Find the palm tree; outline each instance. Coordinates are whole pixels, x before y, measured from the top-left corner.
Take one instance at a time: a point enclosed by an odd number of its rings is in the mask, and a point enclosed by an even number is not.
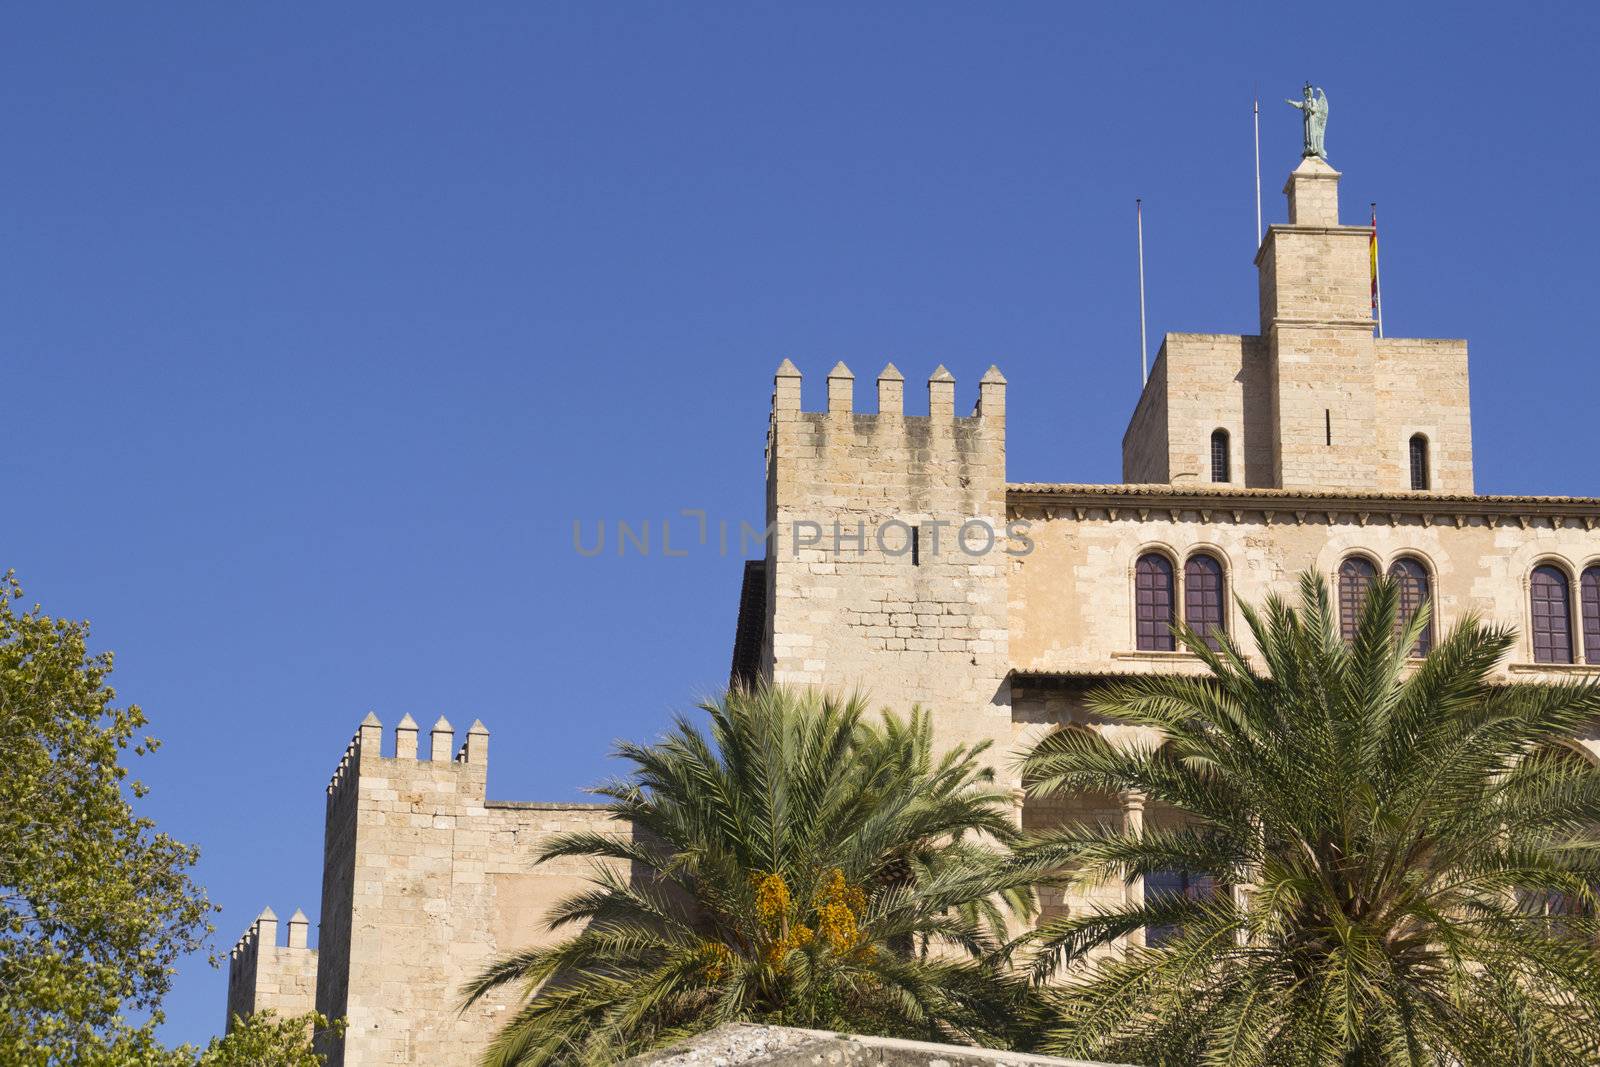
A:
[[[1241,606],[1265,669],[1259,673],[1229,639],[1215,652],[1201,635],[1180,627],[1182,644],[1210,668],[1204,677],[1153,677],[1107,685],[1091,698],[1097,713],[1164,734],[1165,744],[1117,747],[1086,731],[1056,733],[1025,760],[1025,771],[1040,794],[1085,789],[1131,791],[1180,816],[1146,829],[1105,826],[1054,833],[1024,848],[1032,863],[1075,868],[1078,878],[1128,880],[1181,870],[1212,891],[1152,893],[1144,900],[1048,923],[1036,933],[1035,979],[1066,973],[1052,997],[1048,1050],[1156,1064],[1535,1065],[1600,1063],[1600,964],[1595,953],[1600,772],[1561,746],[1594,722],[1600,694],[1592,684],[1496,685],[1489,676],[1513,643],[1510,631],[1467,618],[1419,666],[1407,662],[1429,616],[1399,617],[1397,588],[1387,580],[1372,585],[1351,641],[1341,639],[1322,579],[1307,575],[1296,608],[1273,596],[1259,613]],[[1140,930],[1161,931],[1160,944],[1140,945]]]
[[[1029,996],[1026,983],[1000,973],[1007,914],[1029,908],[1032,894],[1023,877],[1002,867],[1003,850],[1017,838],[1010,797],[995,788],[979,747],[958,747],[935,760],[930,717],[920,712],[870,721],[860,700],[760,686],[701,706],[710,718],[709,735],[683,717],[657,745],[621,744],[615,753],[632,771],[596,790],[631,834],[572,833],[549,842],[538,858],[586,857],[596,861],[592,887],[556,906],[550,925],[577,931],[561,944],[516,953],[497,962],[467,987],[467,1003],[508,982],[524,987],[526,999],[486,1053],[487,1064],[608,1063],[725,1022],[745,1020],[957,1041],[1001,1043],[1020,1002]]]

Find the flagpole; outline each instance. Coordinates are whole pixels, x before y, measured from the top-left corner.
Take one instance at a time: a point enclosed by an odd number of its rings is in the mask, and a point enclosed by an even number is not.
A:
[[[1139,292],[1140,322],[1141,369],[1141,384],[1148,384],[1148,364],[1146,330],[1144,262],[1142,220],[1142,198],[1136,198],[1136,217],[1138,242]]]
[[[1257,233],[1257,244],[1259,249],[1262,239],[1262,220],[1261,197],[1259,120],[1259,96],[1254,101],[1255,174],[1255,198]]]
[[[1374,309],[1376,313],[1377,335],[1380,339],[1384,337],[1383,322],[1383,310],[1381,292],[1381,273],[1377,237],[1376,202],[1371,202],[1371,220],[1374,233],[1372,238],[1373,246],[1372,264],[1373,280],[1373,299]]]

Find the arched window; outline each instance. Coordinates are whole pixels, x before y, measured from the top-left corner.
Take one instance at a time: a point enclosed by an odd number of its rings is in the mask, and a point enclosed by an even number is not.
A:
[[[1173,564],[1163,555],[1152,552],[1140,556],[1137,561],[1135,576],[1136,611],[1136,648],[1143,651],[1173,651],[1176,645],[1171,628],[1174,620]]]
[[[1431,593],[1428,571],[1421,561],[1413,557],[1401,557],[1392,564],[1388,573],[1398,586],[1397,632],[1408,625],[1419,609],[1429,600]],[[1412,656],[1426,656],[1431,650],[1435,623],[1431,620],[1411,652]]]
[[[1410,439],[1409,448],[1410,486],[1413,491],[1425,491],[1430,488],[1429,469],[1429,452],[1427,438],[1421,434],[1416,434]]]
[[[1571,663],[1573,659],[1569,586],[1566,574],[1555,566],[1541,565],[1532,572],[1530,583],[1531,615],[1534,660],[1541,663]]]
[[[1223,566],[1213,555],[1197,552],[1186,561],[1184,572],[1184,620],[1187,625],[1201,634],[1213,650],[1218,650],[1221,646],[1219,635],[1225,632],[1225,587]]]
[[[1144,895],[1147,904],[1154,903],[1163,897],[1183,897],[1193,900],[1202,900],[1215,896],[1219,890],[1216,879],[1208,874],[1179,870],[1158,870],[1144,876]],[[1183,935],[1183,927],[1174,924],[1145,927],[1146,944],[1151,947],[1157,947],[1168,943]]]
[[[1231,481],[1230,462],[1230,437],[1227,430],[1218,428],[1211,434],[1211,480],[1215,483],[1226,483]]]
[[[1354,639],[1361,615],[1377,572],[1375,566],[1364,557],[1349,556],[1340,564],[1338,575],[1338,598],[1341,635],[1347,642]]]
[[[1600,665],[1600,565],[1585,568],[1581,581],[1581,600],[1585,662]]]

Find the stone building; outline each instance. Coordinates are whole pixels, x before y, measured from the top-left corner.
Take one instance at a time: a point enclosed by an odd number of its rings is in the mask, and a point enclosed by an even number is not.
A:
[[[1475,494],[1465,341],[1375,338],[1369,303],[1368,228],[1338,223],[1338,172],[1309,158],[1288,179],[1289,223],[1270,227],[1258,252],[1260,323],[1258,335],[1168,334],[1123,438],[1123,484],[1007,483],[1005,472],[1006,380],[994,368],[980,380],[971,416],[956,415],[956,382],[941,367],[928,382],[928,415],[906,414],[903,376],[891,364],[876,379],[876,412],[856,412],[854,375],[841,364],[828,373],[826,411],[802,411],[799,371],[786,360],[776,375],[767,448],[768,554],[746,565],[734,646],[733,679],[865,689],[884,704],[930,708],[942,743],[993,741],[1001,774],[1016,775],[1006,755],[1057,729],[1124,730],[1087,712],[1084,693],[1109,676],[1200,670],[1197,658],[1173,648],[1173,620],[1240,633],[1234,601],[1291,592],[1302,570],[1325,573],[1349,616],[1375,574],[1400,576],[1408,609],[1431,598],[1438,632],[1470,612],[1518,627],[1519,644],[1499,672],[1505,681],[1544,681],[1600,672],[1600,499]],[[459,986],[494,955],[547,938],[540,914],[583,880],[581,867],[528,867],[527,857],[545,834],[582,827],[626,834],[594,807],[487,801],[487,733],[475,723],[457,754],[448,722],[432,728],[429,759],[418,759],[418,725],[404,718],[385,757],[379,721],[367,718],[329,785],[319,947],[308,949],[303,916],[289,922],[288,946],[276,946],[276,918],[266,911],[233,953],[228,1012],[310,1010],[349,1020],[332,1064],[471,1064],[509,1005],[500,1000],[457,1014]],[[1034,802],[1013,778],[1023,823],[1036,826],[1072,820],[1158,822],[1174,815],[1113,794]],[[1049,911],[1082,907],[1089,898],[1143,893],[1141,885],[1107,886],[1046,901]],[[1579,738],[1575,746],[1600,751],[1600,738]]]

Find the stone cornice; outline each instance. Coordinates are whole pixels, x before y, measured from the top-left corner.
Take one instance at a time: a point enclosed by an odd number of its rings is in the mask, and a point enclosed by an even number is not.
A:
[[[1279,329],[1293,328],[1314,329],[1333,328],[1350,329],[1370,333],[1374,330],[1376,324],[1373,318],[1339,319],[1300,318],[1285,316],[1276,316],[1269,321],[1269,327]]]
[[[1276,223],[1267,225],[1253,263],[1259,268],[1270,238],[1279,233],[1316,235],[1359,236],[1370,238],[1374,228],[1370,225],[1341,225],[1337,226],[1315,225],[1303,225]]]
[[[1347,520],[1361,524],[1397,524],[1403,519],[1414,519],[1425,525],[1492,525],[1505,521],[1526,528],[1540,524],[1554,528],[1568,524],[1592,531],[1600,522],[1600,498],[1381,492],[1372,493],[1202,487],[1159,484],[1108,484],[1009,483],[1005,492],[1010,516],[1041,515],[1048,520],[1056,517],[1146,520],[1153,516],[1176,521],[1181,512],[1196,512],[1203,522],[1246,522],[1246,515],[1259,515],[1265,523],[1332,524]]]

